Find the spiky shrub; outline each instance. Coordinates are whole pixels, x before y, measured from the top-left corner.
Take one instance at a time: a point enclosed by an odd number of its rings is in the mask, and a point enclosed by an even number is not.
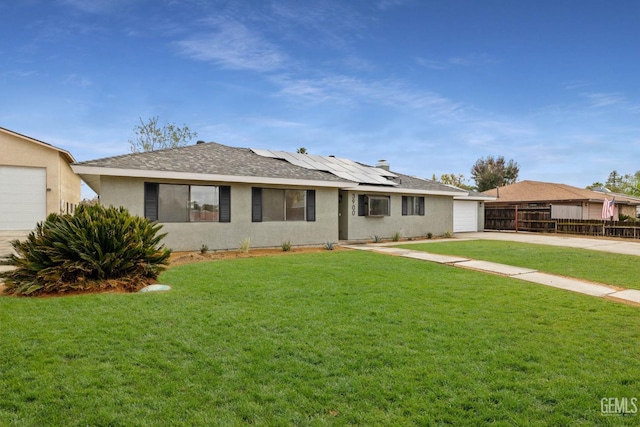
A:
[[[90,206],[81,205],[73,215],[50,214],[45,221],[38,223],[35,230],[22,242],[15,240],[12,245],[16,253],[5,259],[4,264],[15,266],[14,270],[0,274],[4,279],[7,293],[18,295],[36,295],[48,293],[62,293],[72,291],[91,291],[115,288],[133,291],[137,290],[156,278],[166,267],[171,251],[159,243],[166,234],[157,234],[162,226],[145,218],[133,216],[124,208],[104,207],[100,205]]]
[[[250,238],[246,238],[240,242],[240,251],[243,253],[248,253],[250,249],[251,245],[251,240]]]

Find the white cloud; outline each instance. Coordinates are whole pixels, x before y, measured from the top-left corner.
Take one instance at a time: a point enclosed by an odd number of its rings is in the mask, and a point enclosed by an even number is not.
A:
[[[598,108],[624,104],[625,100],[624,96],[618,93],[583,93],[582,95],[587,98],[593,108]]]
[[[133,0],[59,0],[60,4],[79,10],[86,13],[97,14],[108,12],[122,6],[130,6]]]
[[[343,105],[355,105],[369,103],[396,108],[418,110],[427,115],[450,116],[462,110],[463,105],[448,99],[438,94],[426,91],[418,91],[413,88],[406,87],[400,82],[389,80],[370,81],[342,75],[328,75],[328,76],[311,79],[298,79],[287,76],[278,76],[274,78],[274,82],[281,86],[280,95],[303,99],[314,104],[333,102]]]
[[[379,0],[377,4],[378,9],[385,11],[392,8],[399,7],[407,3],[407,0]]]
[[[469,55],[449,57],[443,60],[439,60],[421,57],[416,57],[415,60],[421,66],[434,70],[446,70],[458,67],[474,67],[497,63],[497,60],[486,54],[469,54]]]
[[[285,1],[273,1],[271,5],[270,14],[261,16],[256,20],[266,23],[274,29],[274,36],[305,45],[315,46],[322,45],[342,49],[365,36],[368,20],[356,9],[351,6],[349,2],[326,0],[311,2]]]
[[[194,36],[175,43],[182,54],[197,60],[212,62],[225,68],[261,71],[271,71],[282,67],[287,60],[286,55],[280,52],[278,48],[239,22],[226,20],[210,21],[215,27],[214,31]]]
[[[93,83],[88,77],[77,74],[73,73],[75,74],[71,74],[65,79],[65,83],[85,88],[91,86]]]
[[[263,116],[250,116],[245,118],[245,121],[253,124],[269,128],[288,128],[301,127],[306,125],[299,122],[279,119],[271,117]]]

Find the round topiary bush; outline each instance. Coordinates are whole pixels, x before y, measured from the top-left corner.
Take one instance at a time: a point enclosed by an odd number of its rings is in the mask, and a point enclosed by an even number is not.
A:
[[[77,291],[99,291],[116,289],[121,290],[136,291],[152,282],[166,266],[171,251],[159,243],[166,234],[157,234],[162,226],[145,218],[133,216],[124,208],[104,207],[100,205],[88,206],[80,205],[73,215],[50,214],[45,221],[39,223],[23,242],[16,240],[11,243],[16,253],[5,259],[2,263],[17,268],[0,274],[4,278],[5,292],[15,295],[36,295]]]

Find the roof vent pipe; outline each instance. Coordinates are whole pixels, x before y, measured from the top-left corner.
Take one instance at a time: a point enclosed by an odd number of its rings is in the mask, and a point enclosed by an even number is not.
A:
[[[202,140],[198,140],[196,143],[196,145],[203,144],[206,142]]]
[[[391,170],[390,169],[390,166],[388,162],[385,160],[379,160],[377,164],[376,165],[377,168],[381,168],[387,171]]]

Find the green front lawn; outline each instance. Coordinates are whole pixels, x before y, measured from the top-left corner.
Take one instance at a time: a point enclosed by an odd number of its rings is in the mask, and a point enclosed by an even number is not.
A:
[[[419,250],[439,254],[453,255],[478,260],[482,260],[535,269],[544,272],[576,278],[632,289],[640,289],[640,257],[602,252],[591,250],[503,241],[482,240],[462,241],[451,240],[425,243],[407,244],[396,246],[406,249]]]
[[[354,251],[320,253],[207,262],[172,268],[160,277],[174,289],[167,293],[90,295],[60,298],[0,297],[0,425],[99,425],[170,426],[215,425],[531,425],[638,425],[640,416],[602,416],[600,399],[640,397],[640,309],[634,307],[501,277],[411,259]]]

